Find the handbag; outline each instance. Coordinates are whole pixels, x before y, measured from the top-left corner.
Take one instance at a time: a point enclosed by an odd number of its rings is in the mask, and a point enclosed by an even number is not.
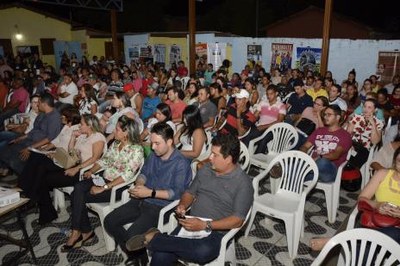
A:
[[[65,169],[68,169],[75,166],[79,163],[80,160],[76,152],[68,152],[63,148],[59,147],[55,149],[54,158],[53,156],[55,163]]]
[[[298,123],[296,127],[301,131],[307,135],[307,136],[311,135],[311,133],[315,130],[316,126],[316,124],[312,121],[311,120],[306,118],[302,118]]]
[[[377,209],[373,208],[367,201],[362,200],[358,202],[358,210],[362,212],[360,222],[363,227],[372,228],[392,227],[399,226],[400,224],[400,219],[393,217],[385,215],[379,213]]]

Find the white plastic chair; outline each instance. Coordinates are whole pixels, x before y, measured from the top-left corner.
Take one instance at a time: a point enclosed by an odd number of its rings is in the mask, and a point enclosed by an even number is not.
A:
[[[134,182],[141,171],[143,165],[142,161],[140,168],[138,168],[133,179],[129,182],[125,182],[113,187],[112,186],[110,200],[109,202],[95,203],[87,203],[87,208],[97,213],[99,217],[103,230],[103,235],[106,245],[107,251],[113,251],[115,248],[115,241],[108,233],[105,229],[104,224],[104,219],[109,213],[123,204],[124,202],[121,195],[121,199],[117,201],[116,194],[117,190],[125,186],[128,186]]]
[[[361,185],[361,190],[366,186],[372,176],[372,170],[370,167],[375,152],[378,151],[378,145],[372,145],[370,149],[369,150],[369,155],[367,160],[361,168],[360,170],[362,178]]]
[[[258,211],[272,217],[284,220],[287,239],[289,256],[294,259],[297,255],[300,236],[303,232],[304,224],[304,207],[307,194],[312,190],[316,183],[319,174],[317,166],[314,160],[308,154],[298,151],[286,151],[273,159],[267,168],[253,179],[254,195],[254,202],[249,224],[244,235],[248,236],[251,226],[254,221],[255,216]],[[274,165],[280,164],[282,171],[282,177],[278,179],[279,185],[275,194],[266,193],[264,194],[259,194],[259,184],[261,180],[265,178]],[[312,180],[307,182],[307,186],[304,186],[304,178],[313,171],[313,176]]]
[[[323,261],[332,249],[337,246],[341,246],[342,250],[341,254],[343,255],[344,263],[339,265],[394,265],[397,260],[396,265],[400,263],[400,245],[390,237],[384,234],[374,230],[361,228],[344,231],[332,237],[326,244],[318,256],[311,265],[314,266],[323,265]]]
[[[254,139],[249,142],[250,166],[253,165],[259,168],[266,169],[273,158],[285,151],[291,150],[296,146],[298,139],[298,134],[295,128],[291,124],[281,122],[273,125],[269,128],[260,136]],[[256,143],[266,137],[270,132],[272,135],[272,139],[268,142],[267,147],[268,153],[256,153],[257,145]]]
[[[251,208],[247,214],[246,218],[241,227],[232,229],[222,238],[219,256],[214,260],[204,265],[217,266],[225,265],[226,262],[230,262],[231,265],[236,265],[235,241],[234,237],[239,230],[245,225],[251,213]],[[175,208],[179,204],[179,200],[175,200],[175,201],[169,204],[160,211],[158,223],[158,228],[162,233],[166,233],[170,234],[177,226],[177,221],[173,213],[170,216],[168,222],[164,224],[165,216],[167,214]],[[186,265],[197,265],[199,264],[183,262]]]
[[[72,186],[67,186],[69,187],[65,187],[55,188],[53,190],[53,204],[56,210],[59,210],[60,212],[64,212],[66,211],[65,200],[65,193],[71,195],[71,194],[73,191],[74,187]],[[81,169],[80,172],[80,180],[82,180],[83,174],[90,169],[94,165],[90,165],[86,167]],[[103,170],[98,170],[101,171]]]
[[[326,205],[328,220],[331,224],[335,222],[336,220],[336,216],[339,205],[339,200],[340,188],[342,173],[344,167],[347,163],[347,161],[344,161],[339,167],[337,171],[336,177],[334,182],[328,183],[318,181],[315,187],[315,189],[319,189],[324,191],[326,201]]]

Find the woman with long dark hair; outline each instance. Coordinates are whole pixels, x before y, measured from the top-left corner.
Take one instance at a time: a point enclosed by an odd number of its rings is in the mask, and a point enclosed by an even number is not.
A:
[[[97,98],[95,94],[95,92],[93,88],[90,84],[87,83],[82,85],[79,91],[80,101],[79,99],[78,105],[79,111],[81,115],[86,114],[91,114],[95,115],[97,112],[98,103]]]
[[[185,108],[182,118],[183,125],[174,136],[175,145],[181,144],[180,152],[186,157],[190,159],[194,159],[206,151],[206,144],[207,138],[203,127],[199,109],[196,106],[190,105]]]

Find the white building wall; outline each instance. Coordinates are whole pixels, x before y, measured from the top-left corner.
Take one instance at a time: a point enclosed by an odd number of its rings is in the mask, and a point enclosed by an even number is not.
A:
[[[400,50],[400,40],[362,40],[340,39],[331,39],[330,44],[328,64],[328,70],[332,71],[334,77],[338,83],[347,78],[348,73],[351,69],[355,68],[357,75],[357,80],[361,85],[363,80],[376,72],[379,51],[389,51]],[[263,65],[268,72],[271,61],[271,43],[284,43],[293,44],[293,51],[292,66],[293,68],[297,57],[296,48],[301,47],[322,48],[322,39],[284,38],[259,38],[237,37],[215,37],[214,33],[207,34],[196,34],[196,43],[227,43],[228,46],[232,46],[231,58],[227,58],[232,61],[232,71],[240,73],[247,62],[247,45],[252,44],[262,45],[262,57]],[[128,48],[135,44],[147,44],[149,37],[148,34],[124,36],[126,61],[128,59]]]

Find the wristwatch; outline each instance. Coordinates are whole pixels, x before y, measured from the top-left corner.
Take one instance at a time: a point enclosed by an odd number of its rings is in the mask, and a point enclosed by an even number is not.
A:
[[[111,187],[107,184],[103,185],[103,187],[105,190],[109,190],[110,188]]]
[[[211,232],[212,230],[211,221],[206,221],[206,226],[205,231],[207,232]]]

